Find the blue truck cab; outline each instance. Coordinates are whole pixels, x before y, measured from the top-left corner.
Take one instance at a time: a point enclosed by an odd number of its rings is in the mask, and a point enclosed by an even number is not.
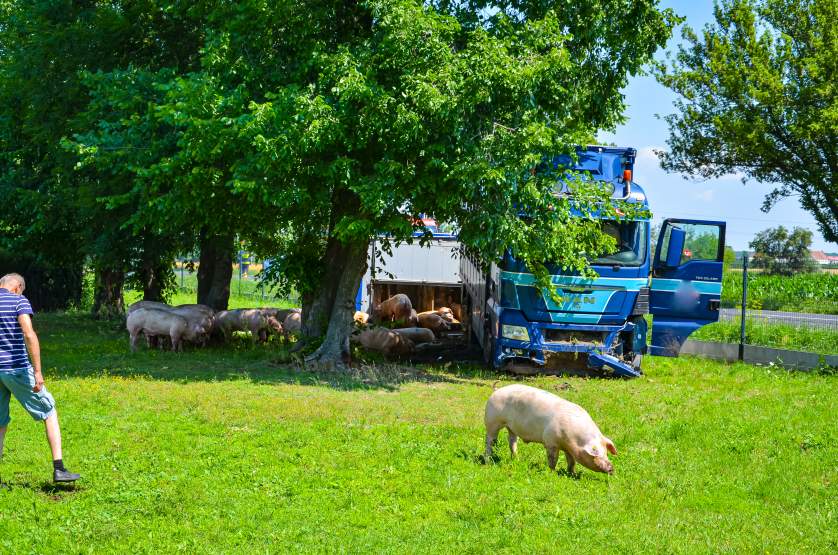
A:
[[[640,376],[643,354],[677,356],[685,339],[699,327],[718,320],[721,296],[725,222],[681,219],[664,219],[654,252],[651,247],[650,221],[641,219],[601,220],[604,231],[617,241],[616,251],[590,261],[599,277],[589,278],[562,272],[560,267],[551,268],[551,279],[560,299],[536,286],[535,277],[509,253],[486,267],[467,255],[460,258],[460,275],[470,331],[483,351],[486,364],[523,374],[563,372],[599,373],[627,377]],[[576,162],[557,158],[556,163],[590,175],[613,189],[613,197],[649,208],[648,198],[642,187],[633,181],[636,149],[591,146],[578,149]],[[652,315],[651,337],[647,315]]]

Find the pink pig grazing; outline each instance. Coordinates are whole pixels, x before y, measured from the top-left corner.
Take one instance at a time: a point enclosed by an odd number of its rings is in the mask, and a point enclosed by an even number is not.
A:
[[[486,458],[491,457],[493,445],[501,428],[508,429],[510,450],[513,456],[517,453],[517,441],[519,437],[526,443],[532,442],[544,444],[547,452],[549,468],[555,470],[559,451],[564,451],[569,473],[573,473],[576,461],[594,471],[612,474],[613,466],[608,457],[608,453],[616,454],[616,449],[612,441],[603,435],[588,413],[581,407],[550,393],[530,386],[515,384],[497,389],[488,399],[485,412],[486,438]]]

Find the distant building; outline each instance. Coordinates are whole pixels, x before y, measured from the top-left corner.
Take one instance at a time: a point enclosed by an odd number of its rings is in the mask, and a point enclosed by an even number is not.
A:
[[[824,251],[818,251],[810,250],[810,255],[813,260],[818,264],[823,266],[830,265],[838,265],[838,256],[827,255]]]

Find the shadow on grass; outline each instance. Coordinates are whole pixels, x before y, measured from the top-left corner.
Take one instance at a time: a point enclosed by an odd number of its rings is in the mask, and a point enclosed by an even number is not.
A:
[[[43,493],[47,495],[52,499],[58,501],[63,499],[68,494],[72,494],[82,489],[74,483],[58,484],[50,482],[43,482],[38,489]]]
[[[456,457],[476,465],[485,466],[500,465],[504,464],[504,459],[495,451],[490,458],[486,458],[484,453],[480,452],[474,452],[463,449],[459,449],[455,454]],[[581,479],[581,472],[575,472],[571,473],[564,467],[558,467],[555,472],[558,477],[572,479],[577,481]],[[546,462],[542,463],[535,461],[529,461],[528,466],[531,472],[541,472],[547,468]]]
[[[569,478],[577,481],[581,479],[581,472],[569,472],[566,467],[564,468],[559,468],[556,472],[558,476],[563,477]]]
[[[404,384],[413,382],[471,384],[484,386],[485,383],[470,380],[498,378],[498,374],[471,363],[448,363],[436,365],[374,359],[366,361],[355,361],[348,368],[336,371],[320,367],[303,366],[301,356],[290,353],[290,346],[276,338],[264,345],[254,345],[243,337],[227,345],[188,349],[181,353],[149,349],[143,345],[134,353],[130,352],[127,333],[121,322],[95,320],[86,314],[72,313],[52,313],[39,316],[37,325],[47,376],[76,377],[120,376],[184,382],[205,381],[249,380],[254,383],[324,386],[346,391],[378,389],[394,391]]]
[[[18,482],[1,480],[0,483],[0,492],[5,491],[11,491],[14,489],[27,489],[37,493],[43,494],[53,501],[61,501],[69,494],[75,493],[81,489],[75,483],[56,483],[47,481],[34,483],[27,481]]]
[[[459,449],[455,454],[456,457],[464,460],[473,464],[484,466],[487,465],[500,464],[502,460],[500,456],[496,453],[493,453],[491,457],[487,458],[483,452],[472,452],[465,449]]]

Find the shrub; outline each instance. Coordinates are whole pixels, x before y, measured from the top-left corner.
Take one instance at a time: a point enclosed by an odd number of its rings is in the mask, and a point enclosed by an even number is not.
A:
[[[22,275],[26,281],[25,295],[29,300],[35,311],[49,311],[66,309],[80,304],[82,290],[83,268],[81,261],[75,266],[63,266],[53,265],[37,256],[13,253],[8,251],[0,251],[0,275],[14,272]]]

